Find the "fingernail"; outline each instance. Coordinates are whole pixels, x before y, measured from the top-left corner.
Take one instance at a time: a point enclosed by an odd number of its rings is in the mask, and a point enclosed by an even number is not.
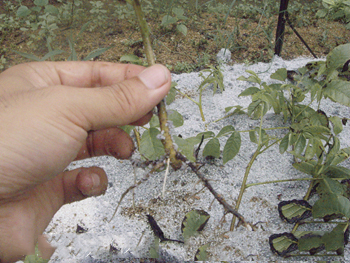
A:
[[[155,65],[148,68],[143,71],[138,75],[141,81],[145,84],[147,88],[152,89],[156,89],[160,87],[167,82],[168,78],[168,73],[165,67],[160,65]]]
[[[94,174],[91,174],[92,189],[94,189],[98,187],[99,187],[100,183],[100,177],[96,174],[92,173]]]

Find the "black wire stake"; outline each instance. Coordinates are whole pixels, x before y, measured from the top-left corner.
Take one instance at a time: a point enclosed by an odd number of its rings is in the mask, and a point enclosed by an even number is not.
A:
[[[291,28],[293,31],[298,37],[306,47],[313,56],[313,57],[317,59],[317,57],[308,45],[297,31],[292,24],[289,18],[289,14],[287,10],[285,12],[285,17],[288,24]]]

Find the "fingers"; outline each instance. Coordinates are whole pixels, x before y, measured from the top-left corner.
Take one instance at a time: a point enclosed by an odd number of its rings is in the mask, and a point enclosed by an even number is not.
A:
[[[0,75],[1,83],[5,83],[4,88],[10,85],[6,84],[13,84],[13,80],[15,79],[17,83],[16,92],[19,89],[25,90],[26,89],[43,88],[60,85],[79,87],[95,87],[112,85],[118,82],[137,76],[145,68],[141,66],[129,64],[120,64],[104,62],[80,62],[34,62],[17,65],[5,71]]]
[[[88,88],[73,89],[71,88],[55,89],[56,92],[52,92],[48,94],[47,103],[49,104],[52,111],[62,113],[75,123],[87,131],[96,130],[120,126],[132,123],[143,117],[146,113],[151,111],[166,95],[170,89],[171,79],[170,72],[163,66],[159,65],[155,65],[143,71],[137,76],[117,83],[110,86],[92,89]]]
[[[109,155],[119,159],[126,159],[130,157],[134,149],[134,145],[132,140],[126,132],[119,128],[111,128],[97,131],[93,131],[89,132],[86,142],[81,149],[77,155],[76,160],[79,160],[92,157],[107,155]]]
[[[73,170],[64,172],[52,181],[54,184],[57,180],[61,181],[63,197],[58,204],[58,207],[53,207],[55,213],[61,206],[65,204],[74,202],[79,201],[91,196],[97,196],[102,194],[106,191],[108,184],[108,180],[106,174],[102,168],[96,167],[92,167],[88,168],[80,168]],[[54,196],[57,198],[57,195]]]
[[[123,130],[119,128],[112,128],[95,131],[90,131],[86,140],[86,142],[80,150],[75,160],[80,160],[92,157],[107,155],[112,156],[119,159],[129,159],[134,150],[134,145],[132,140],[128,134]],[[147,124],[153,114],[152,111],[131,125],[142,125]]]
[[[44,235],[40,235],[37,242],[38,244],[38,249],[42,258],[48,260],[49,260],[55,251],[55,249],[47,240],[46,236]]]

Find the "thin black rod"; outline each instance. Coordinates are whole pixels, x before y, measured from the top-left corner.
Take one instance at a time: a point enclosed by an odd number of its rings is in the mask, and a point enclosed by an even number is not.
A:
[[[275,54],[279,56],[280,56],[282,50],[285,27],[285,23],[286,21],[284,18],[285,13],[287,9],[289,0],[281,0],[280,5],[279,15],[276,33],[275,48]]]

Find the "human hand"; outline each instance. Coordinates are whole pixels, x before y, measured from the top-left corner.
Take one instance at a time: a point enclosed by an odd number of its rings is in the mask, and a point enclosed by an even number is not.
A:
[[[54,251],[48,249],[48,244],[42,234],[54,215],[62,205],[104,193],[107,187],[107,178],[105,172],[99,167],[81,168],[69,171],[63,171],[73,160],[85,159],[93,156],[108,155],[123,159],[130,158],[134,147],[130,136],[118,127],[126,124],[143,125],[151,119],[153,107],[169,92],[171,80],[170,73],[165,67],[158,65],[146,69],[140,66],[97,62],[38,62],[15,66],[0,74],[0,262],[10,262],[20,259],[25,255],[33,254],[37,242],[44,258],[49,258]]]

